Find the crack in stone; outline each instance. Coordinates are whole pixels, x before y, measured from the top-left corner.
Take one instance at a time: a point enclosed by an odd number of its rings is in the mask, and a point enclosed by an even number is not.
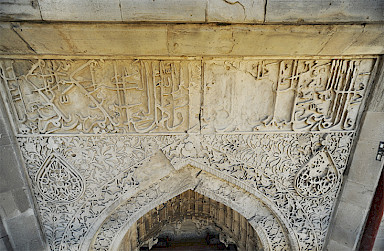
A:
[[[28,49],[32,50],[36,55],[37,53],[29,44],[14,28],[16,27],[12,24],[11,25],[11,30],[24,42],[28,48]]]
[[[267,0],[265,0],[264,7],[264,18],[263,22],[265,23],[266,21],[267,7]]]
[[[337,28],[336,28],[330,32],[332,33],[330,34],[328,39],[321,48],[316,54],[317,55],[318,55],[322,52],[332,39],[333,37],[333,36],[337,30]]]
[[[121,18],[121,21],[125,21],[123,19],[122,9],[121,0],[119,0],[119,6]]]
[[[228,0],[222,0],[226,3],[231,5],[235,5],[238,4],[242,7],[244,15],[244,22],[247,18],[246,11],[245,7],[242,3],[238,1],[232,2]]]
[[[42,13],[40,4],[39,0],[36,0],[38,7],[40,15],[42,21],[44,21]],[[33,6],[34,4],[34,2],[32,0],[32,7],[35,7]]]

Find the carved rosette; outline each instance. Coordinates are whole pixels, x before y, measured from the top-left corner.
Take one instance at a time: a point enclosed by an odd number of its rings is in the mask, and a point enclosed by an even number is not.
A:
[[[338,179],[338,173],[334,163],[331,156],[326,151],[321,151],[316,155],[305,165],[299,170],[295,178],[295,189],[301,196],[306,197],[320,197],[325,195],[334,188],[337,183]]]
[[[36,178],[36,182],[38,190],[42,197],[48,201],[56,203],[70,203],[75,201],[79,199],[82,195],[84,191],[84,183],[83,179],[80,174],[63,159],[60,155],[56,153],[52,153],[44,162],[37,174]]]

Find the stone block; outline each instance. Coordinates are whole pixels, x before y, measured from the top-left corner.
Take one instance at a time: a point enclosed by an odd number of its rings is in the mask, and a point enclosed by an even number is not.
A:
[[[13,190],[12,193],[14,199],[16,203],[16,205],[19,211],[22,213],[28,210],[33,203],[29,200],[27,192],[27,188],[23,188],[25,187],[21,188],[18,188]]]
[[[15,0],[11,1],[0,1],[0,20],[12,21],[19,20],[41,20],[41,17],[39,8],[39,4],[38,0]]]
[[[19,168],[18,167],[18,163],[13,147],[10,145],[6,146],[0,146],[0,174],[1,172],[0,179],[0,193],[7,191],[9,191],[13,189],[22,187],[23,185],[23,181],[21,177]]]
[[[7,128],[5,126],[2,122],[3,122],[1,118],[0,119],[0,146],[4,146],[12,144],[11,143],[10,136],[8,134]]]
[[[191,56],[196,55],[217,55],[222,54],[226,55],[231,54],[234,44],[232,28],[228,26],[212,26],[190,25],[169,25],[169,34],[168,38],[169,52],[170,54]]]
[[[376,141],[376,148],[378,147],[380,140],[384,142],[384,112],[369,112],[369,110],[366,114],[360,134],[359,140],[372,142],[374,145]],[[377,148],[376,151],[377,153]]]
[[[370,187],[371,188],[368,188],[364,185],[355,182],[350,180],[344,180],[345,184],[343,190],[342,195],[339,200],[369,209],[371,201],[373,197],[375,190]]]
[[[39,226],[36,218],[31,208],[29,210],[25,212],[17,217],[8,220],[6,224],[8,225],[9,234],[9,238],[12,239],[15,244],[15,250],[45,250],[45,246],[44,242],[42,238],[38,233]]]
[[[5,109],[1,109],[1,107],[0,108],[0,146],[10,145],[11,143],[11,137],[13,133],[11,130],[8,119],[8,115],[6,113]],[[0,97],[0,102],[2,102],[1,98]],[[0,104],[2,107],[2,103],[0,103]]]
[[[238,24],[234,25],[196,24],[102,24],[83,24],[53,23],[49,24],[31,23],[14,23],[12,28],[7,24],[1,24],[5,30],[0,32],[7,36],[13,36],[15,41],[1,37],[0,46],[0,54],[46,54],[65,55],[148,56],[213,56],[217,55],[224,56],[295,56],[377,54],[383,53],[384,47],[383,24],[359,25],[292,25],[288,26],[280,25],[250,25]]]
[[[372,250],[375,251],[380,251],[384,250],[384,239],[383,235],[380,236],[379,234],[376,238],[374,246]]]
[[[347,25],[328,25],[329,32],[327,35],[327,39],[318,53],[320,55],[336,55],[341,54],[355,41],[359,39],[364,29],[364,25],[353,25],[355,26]],[[365,48],[368,49],[370,48]]]
[[[174,1],[164,0],[121,0],[121,11],[122,20],[131,22],[134,21],[156,21],[179,22],[205,22],[205,16],[206,0],[178,0]]]
[[[107,1],[99,0],[88,1],[68,0],[64,1],[60,0],[39,0],[42,18],[42,19],[46,21],[122,21],[121,17],[121,13],[119,4],[119,0],[111,0]]]
[[[266,22],[311,22],[315,23],[338,22],[363,22],[384,21],[384,2],[380,0],[354,0],[350,1],[336,0],[328,1],[314,0],[267,0],[266,18]]]
[[[238,1],[228,0],[209,0],[207,4],[207,21],[210,22],[236,23],[260,23],[264,21],[264,16],[265,0],[242,0]]]
[[[338,206],[338,208],[342,208],[345,210],[338,210],[335,216],[334,226],[332,235],[332,239],[338,241],[340,245],[345,246],[349,248],[349,250],[353,250],[359,238],[360,233],[365,222],[365,218],[369,208],[366,210],[358,206],[354,205],[350,203],[341,201]]]
[[[6,221],[11,218],[17,217],[21,213],[17,206],[16,200],[12,193],[12,192],[9,191],[7,192],[0,193],[0,202],[1,212],[5,213],[2,216],[4,219]]]
[[[352,164],[349,170],[348,176],[348,180],[364,185],[367,189],[371,190],[375,190],[375,188],[379,179],[382,167],[382,163],[376,160],[376,156],[378,144],[378,142],[376,143],[359,141],[356,147],[355,153],[353,156]]]
[[[351,249],[343,245],[336,241],[332,240],[328,243],[328,244],[326,248],[325,249],[325,250],[330,251],[350,251]]]
[[[349,55],[368,54],[383,54],[384,52],[383,46],[384,42],[384,30],[380,24],[373,24],[371,25],[364,25],[360,36],[355,40],[350,41],[347,45],[348,45],[343,52],[344,53]],[[384,1],[381,2],[384,4]],[[384,13],[384,10],[381,11]]]
[[[66,55],[70,54],[83,55],[155,55],[162,55],[167,54],[167,27],[156,25],[136,25],[116,24],[112,26],[107,24],[89,24],[85,26],[81,24],[58,24],[50,25],[25,23],[16,28],[20,35],[32,45],[38,53],[45,54],[61,54]],[[39,35],[35,36],[38,29]]]
[[[329,34],[331,34],[329,27],[323,26],[287,26],[278,25],[274,26],[260,26],[234,27],[233,36],[234,44],[229,54],[234,55],[267,55],[265,56],[278,55],[282,56],[285,55],[293,56],[308,55],[316,55],[322,48],[328,39]]]
[[[371,98],[369,102],[368,111],[371,112],[379,112],[384,113],[384,67],[381,67],[378,71],[377,75],[375,79],[376,83],[375,88],[372,93]]]
[[[9,23],[0,23],[0,53],[3,54],[23,54],[21,53],[28,54],[33,54],[35,53],[27,43],[21,39],[17,33],[13,30],[13,24]]]

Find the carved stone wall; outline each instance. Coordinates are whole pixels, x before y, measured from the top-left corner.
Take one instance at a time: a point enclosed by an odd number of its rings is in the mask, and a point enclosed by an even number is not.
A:
[[[376,58],[326,59],[322,58],[282,59],[233,58],[229,59],[153,59],[101,60],[0,60],[1,95],[7,102],[39,210],[46,237],[52,250],[105,250],[117,248],[125,234],[140,217],[160,204],[190,189],[229,206],[245,217],[254,228],[266,250],[322,250],[331,215],[346,166],[366,91],[369,85]]]

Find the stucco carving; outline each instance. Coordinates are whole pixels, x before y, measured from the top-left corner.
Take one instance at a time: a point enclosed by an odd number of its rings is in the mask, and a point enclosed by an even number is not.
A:
[[[307,134],[301,133],[287,134],[219,135],[141,136],[30,137],[20,137],[19,141],[35,191],[44,227],[52,249],[77,250],[85,239],[92,237],[92,231],[125,200],[129,201],[136,194],[140,195],[139,191],[168,175],[178,169],[190,164],[229,182],[257,196],[292,230],[297,239],[299,249],[306,250],[314,247],[321,249],[329,223],[330,217],[341,179],[334,180],[332,186],[325,182],[321,183],[318,191],[327,191],[319,196],[307,196],[297,191],[307,185],[307,180],[299,180],[302,170],[316,160],[327,162],[329,157],[333,158],[332,166],[337,177],[342,177],[354,133],[350,132],[340,132],[338,133],[317,133]],[[68,204],[55,203],[40,196],[35,178],[44,160],[55,151],[59,153],[84,177],[86,189],[83,196],[78,200]],[[240,193],[225,193],[229,201],[238,198]],[[164,195],[169,195],[166,191],[174,191],[168,185],[164,191]],[[158,198],[158,188],[153,198]],[[190,184],[187,179],[182,184]],[[220,189],[211,186],[210,190]],[[323,154],[326,147],[328,154]],[[141,212],[145,209],[136,208]],[[143,205],[148,205],[145,199]]]
[[[74,169],[61,157],[57,153],[53,152],[44,162],[38,172],[36,176],[36,182],[38,190],[41,194],[46,200],[58,203],[69,203],[76,200],[81,196],[84,191],[84,183],[83,179],[79,173]]]
[[[201,128],[202,132],[243,132],[280,130],[298,131],[351,130],[355,127],[357,116],[373,65],[374,59],[282,60],[251,60],[30,60],[0,60],[1,79],[12,107],[17,133],[22,134],[79,133],[103,133],[196,132]]]
[[[18,124],[18,132],[23,134],[28,133],[57,133],[80,132],[89,133],[166,132],[183,132],[194,128],[198,125],[200,81],[200,62],[192,61],[127,60],[40,60],[31,62],[23,60],[12,62],[6,61],[1,62],[2,78],[9,92],[10,97],[15,104],[14,110]]]
[[[256,228],[266,250],[322,250],[334,204],[339,190],[354,136],[358,115],[369,81],[374,59],[292,59],[288,60],[228,59],[158,60],[150,59],[128,60],[107,60],[0,60],[2,94],[9,104],[9,113],[13,117],[15,129],[39,209],[46,236],[52,250],[71,250],[106,249],[118,246],[118,240],[135,220],[160,203],[188,189],[194,190],[211,198],[218,196],[221,202],[227,205],[233,202],[243,203],[252,197],[259,202],[261,215],[251,215],[253,209],[244,211],[235,204],[229,205],[243,215]],[[195,176],[176,176],[184,170],[197,171]],[[197,175],[213,182],[198,183]],[[172,186],[172,177],[179,180]]]
[[[284,227],[277,217],[261,202],[253,198],[247,198],[247,192],[225,182],[221,181],[212,175],[195,169],[194,167],[189,170],[183,170],[177,174],[177,172],[156,183],[137,196],[141,197],[140,201],[134,196],[120,206],[104,221],[97,234],[95,240],[91,245],[90,250],[104,250],[109,247],[113,251],[117,245],[108,244],[108,242],[119,244],[122,238],[121,233],[126,233],[123,229],[128,227],[147,211],[173,197],[191,188],[199,192],[238,210],[243,214],[249,217],[250,223],[255,229],[263,229],[266,238],[265,245],[267,250],[288,250],[292,249],[291,245]],[[188,177],[192,169],[192,176],[197,176],[197,178]],[[232,198],[227,197],[231,194]]]
[[[331,156],[327,152],[321,151],[309,161],[306,165],[301,168],[297,174],[295,178],[295,187],[298,193],[303,196],[308,196],[319,197],[324,195],[328,192],[337,184],[338,176],[339,175],[334,164]]]

